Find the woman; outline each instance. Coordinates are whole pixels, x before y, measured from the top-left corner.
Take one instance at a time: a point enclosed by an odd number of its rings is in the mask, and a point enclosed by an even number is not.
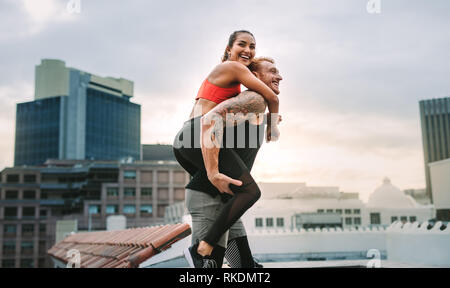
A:
[[[224,206],[218,218],[203,240],[189,248],[190,266],[201,267],[205,257],[211,255],[214,246],[223,233],[229,229],[259,198],[261,193],[244,162],[233,149],[223,149],[194,145],[199,141],[203,141],[198,133],[202,129],[210,129],[212,124],[208,123],[202,123],[204,115],[221,102],[239,94],[241,84],[263,96],[266,101],[273,119],[278,119],[278,97],[269,87],[253,75],[248,68],[255,55],[255,39],[250,32],[242,30],[231,33],[221,64],[215,67],[204,81],[198,93],[195,104],[190,116],[190,120],[186,121],[183,127],[176,136],[174,143],[174,153],[180,165],[192,175],[201,170],[206,170],[209,181],[222,193],[233,195]],[[278,134],[275,127],[267,126],[267,141],[271,140],[272,134]]]

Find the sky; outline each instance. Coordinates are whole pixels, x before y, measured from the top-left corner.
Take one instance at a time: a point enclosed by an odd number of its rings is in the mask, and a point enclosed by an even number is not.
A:
[[[61,59],[69,66],[101,76],[122,77],[134,81],[134,95],[132,101],[141,105],[141,139],[143,144],[160,143],[171,144],[182,123],[187,120],[200,85],[214,67],[219,64],[229,36],[235,30],[247,29],[256,36],[256,55],[273,57],[283,78],[280,84],[280,113],[283,117],[280,141],[263,144],[252,170],[255,181],[274,182],[306,182],[308,186],[338,186],[342,192],[358,192],[364,202],[381,183],[384,177],[389,177],[394,185],[401,189],[425,188],[425,181],[419,110],[419,100],[450,96],[450,16],[450,2],[446,0],[369,0],[379,3],[379,14],[367,8],[368,0],[282,0],[216,1],[184,0],[160,1],[138,0],[127,1],[109,0],[1,0],[0,8],[0,168],[13,166],[16,104],[34,100],[34,70],[43,58]]]

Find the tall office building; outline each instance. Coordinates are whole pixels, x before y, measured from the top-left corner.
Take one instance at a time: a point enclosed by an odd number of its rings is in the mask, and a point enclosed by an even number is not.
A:
[[[15,154],[14,165],[42,165],[48,158],[59,159],[87,159],[116,160],[121,158],[130,157],[140,160],[140,105],[130,102],[130,98],[133,97],[133,82],[122,78],[102,77],[72,68],[66,66],[64,61],[44,58],[35,70],[35,101],[17,104],[16,123]]]
[[[433,202],[429,163],[438,161],[450,158],[450,97],[435,99],[427,100],[423,100],[419,102],[420,110],[422,133],[422,137],[424,156],[427,194],[431,201]]]

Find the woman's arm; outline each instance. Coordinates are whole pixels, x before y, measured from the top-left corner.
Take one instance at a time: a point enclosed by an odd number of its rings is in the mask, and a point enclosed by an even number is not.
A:
[[[254,75],[247,67],[240,63],[236,61],[231,61],[227,63],[232,72],[232,74],[237,82],[239,82],[250,90],[254,91],[260,94],[267,102],[269,110],[269,113],[274,113],[278,114],[279,110],[279,100],[277,95],[263,82]]]
[[[266,138],[267,142],[274,141],[278,140],[279,132],[277,126],[279,115],[278,117],[279,107],[279,100],[277,95],[263,82],[254,75],[247,67],[240,63],[235,61],[229,61],[226,65],[235,82],[239,82],[248,88],[248,89],[256,92],[263,96],[267,102],[269,110],[267,121],[267,129]],[[224,65],[225,63],[221,64]]]
[[[263,97],[257,93],[252,91],[245,91],[237,96],[222,102],[211,110],[201,118],[201,127],[202,153],[208,178],[213,185],[222,193],[226,193],[233,194],[229,187],[229,183],[239,186],[241,182],[233,179],[223,174],[219,173],[218,164],[218,157],[223,137],[223,130],[224,126],[231,126],[238,125],[247,120],[258,123],[263,117],[266,105]]]

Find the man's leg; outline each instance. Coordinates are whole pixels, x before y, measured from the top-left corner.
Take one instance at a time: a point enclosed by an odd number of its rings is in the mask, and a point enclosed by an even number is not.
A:
[[[219,214],[224,203],[221,200],[220,195],[213,197],[203,192],[190,189],[186,189],[186,196],[185,198],[186,206],[192,218],[192,245],[204,238],[208,231],[214,223]],[[224,257],[228,239],[228,231],[226,231],[220,238],[215,246],[211,255],[211,258],[215,260],[215,266],[218,268],[222,267]]]

